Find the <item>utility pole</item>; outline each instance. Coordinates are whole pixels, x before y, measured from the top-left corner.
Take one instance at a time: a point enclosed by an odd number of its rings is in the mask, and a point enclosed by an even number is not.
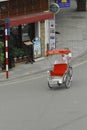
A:
[[[4,34],[5,35],[2,40],[3,40],[5,49],[4,48],[5,52],[5,59],[6,73],[6,77],[8,80],[8,31],[7,33],[8,29],[8,23],[3,20],[0,20],[0,24],[3,28]]]

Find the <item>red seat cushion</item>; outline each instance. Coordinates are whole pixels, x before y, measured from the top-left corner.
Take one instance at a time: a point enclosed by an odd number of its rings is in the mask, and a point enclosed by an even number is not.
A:
[[[50,71],[50,75],[53,76],[63,76],[65,72],[67,69],[67,64],[63,63],[64,64],[55,64],[54,66],[54,70],[52,71]]]

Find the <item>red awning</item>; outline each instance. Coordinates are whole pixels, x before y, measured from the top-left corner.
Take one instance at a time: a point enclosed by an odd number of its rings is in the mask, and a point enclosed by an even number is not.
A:
[[[17,26],[23,24],[33,23],[36,22],[41,21],[55,17],[54,16],[54,14],[50,12],[42,12],[44,13],[40,13],[29,15],[20,16],[11,18],[10,21],[10,26],[12,27],[13,26]]]

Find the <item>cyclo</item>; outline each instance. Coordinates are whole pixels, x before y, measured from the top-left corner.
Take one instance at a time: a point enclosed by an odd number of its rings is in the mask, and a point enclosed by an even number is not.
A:
[[[48,85],[49,88],[54,88],[55,86],[58,87],[62,86],[62,85],[66,87],[66,88],[70,88],[72,81],[72,72],[73,74],[72,65],[71,67],[70,63],[66,63],[61,62],[57,63],[52,66],[54,67],[50,69],[52,70],[49,70],[47,74],[49,75],[47,75]],[[70,52],[70,50],[66,49],[61,49],[63,50],[59,49],[55,49],[53,50],[48,50],[46,53],[47,57],[51,56],[57,54],[55,55],[60,55],[69,54]]]

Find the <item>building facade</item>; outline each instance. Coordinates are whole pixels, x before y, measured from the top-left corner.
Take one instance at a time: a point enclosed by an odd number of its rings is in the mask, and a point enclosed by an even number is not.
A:
[[[42,12],[46,10],[48,10],[48,1],[46,0],[42,1],[44,0],[14,0],[16,1],[12,0],[4,1],[2,0],[0,3],[0,19],[4,18],[8,18],[6,17],[10,18],[14,16],[18,16],[30,14]]]
[[[4,1],[0,2],[0,19],[2,20],[9,19],[10,23],[10,37],[11,35],[11,31],[15,34],[16,40],[14,44],[17,44],[18,47],[22,47],[23,42],[25,42],[27,40],[35,40],[35,47],[37,50],[34,49],[34,54],[36,59],[37,58],[43,56],[45,56],[45,52],[47,48],[47,44],[49,41],[49,34],[48,36],[49,30],[49,19],[53,18],[54,16],[54,14],[53,13],[49,11],[49,0],[7,0],[9,1]],[[31,37],[29,39],[29,35],[30,33]],[[39,52],[40,54],[36,54],[39,53],[36,51],[40,51]],[[39,41],[37,39],[38,37]],[[39,47],[39,50],[38,49]]]

